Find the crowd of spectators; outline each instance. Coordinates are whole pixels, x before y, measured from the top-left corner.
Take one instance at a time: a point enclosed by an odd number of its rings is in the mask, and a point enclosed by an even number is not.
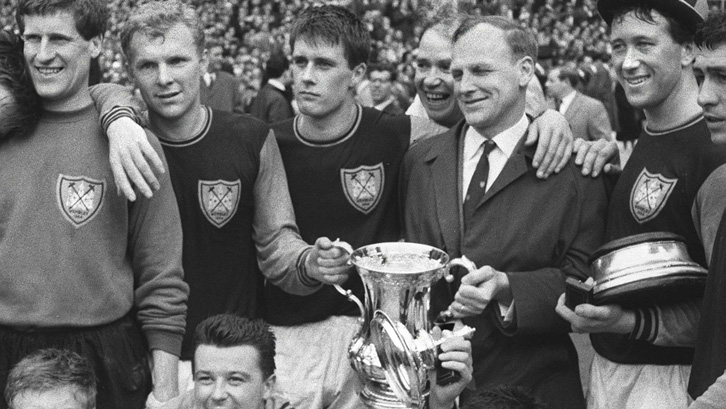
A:
[[[540,61],[544,66],[559,65],[564,61],[580,61],[586,57],[607,59],[609,48],[606,26],[597,14],[594,0],[330,0],[325,2],[339,4],[350,7],[369,25],[374,43],[373,59],[386,60],[397,65],[399,82],[405,85],[412,83],[414,69],[412,64],[419,34],[425,21],[438,18],[453,8],[470,13],[504,15],[516,20],[535,31],[540,48]],[[279,52],[289,55],[288,34],[291,21],[304,7],[324,2],[317,0],[186,0],[196,8],[206,26],[207,39],[224,45],[225,68],[239,79],[241,89],[254,94],[263,81],[264,63],[272,53]],[[119,33],[130,9],[142,0],[108,0],[111,16],[105,50],[100,59],[101,81],[129,84],[123,65],[123,59],[119,42]],[[4,1],[0,9],[0,24],[6,29],[14,29],[13,13],[15,0]]]

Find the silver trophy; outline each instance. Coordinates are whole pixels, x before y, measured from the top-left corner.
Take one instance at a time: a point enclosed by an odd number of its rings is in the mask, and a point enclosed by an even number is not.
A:
[[[352,252],[350,259],[360,275],[365,288],[365,306],[351,292],[335,287],[360,307],[362,320],[361,329],[351,342],[349,349],[349,360],[364,384],[361,394],[362,403],[371,408],[422,408],[429,391],[427,372],[434,364],[435,348],[439,345],[428,336],[432,324],[428,318],[431,285],[445,276],[449,276],[449,267],[456,265],[461,266],[472,272],[475,268],[474,264],[465,258],[450,260],[445,251],[429,246],[415,243],[392,242],[374,244],[362,247]]]

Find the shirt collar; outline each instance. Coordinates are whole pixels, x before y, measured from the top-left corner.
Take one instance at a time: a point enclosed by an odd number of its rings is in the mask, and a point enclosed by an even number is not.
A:
[[[561,104],[565,105],[569,105],[574,98],[576,94],[576,90],[572,90],[568,95],[564,96],[561,100]]]
[[[385,101],[379,104],[373,106],[375,108],[382,111],[389,105],[394,101],[394,97],[391,96],[390,98]]]
[[[276,79],[269,79],[268,82],[270,85],[283,92],[285,91],[285,86],[283,83]]]
[[[512,154],[518,143],[526,131],[529,125],[529,120],[524,113],[521,118],[516,124],[491,138],[508,159]],[[464,158],[469,159],[475,156],[478,152],[480,146],[485,141],[485,137],[478,133],[474,128],[469,126],[466,132],[464,150]]]

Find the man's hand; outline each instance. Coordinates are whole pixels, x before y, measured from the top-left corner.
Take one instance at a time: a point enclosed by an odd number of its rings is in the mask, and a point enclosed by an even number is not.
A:
[[[537,142],[537,147],[533,161],[533,166],[538,169],[537,173],[537,177],[542,178],[547,178],[554,172],[556,173],[561,171],[570,159],[573,140],[573,136],[569,124],[562,114],[554,110],[548,109],[533,121],[529,128],[527,139],[524,144],[530,146]]]
[[[152,396],[147,399],[147,403],[157,407],[162,403],[166,402],[179,395],[178,386],[178,357],[164,351],[155,348],[152,352],[153,382]]]
[[[561,294],[556,307],[556,312],[563,318],[571,324],[573,332],[580,333],[613,333],[628,334],[632,332],[635,326],[635,313],[624,309],[618,305],[609,305],[597,306],[589,304],[581,304],[576,307],[574,311],[569,308],[565,305],[565,294]]]
[[[155,190],[159,189],[160,185],[149,164],[149,161],[156,171],[161,174],[165,173],[163,162],[148,140],[144,129],[128,117],[122,117],[109,124],[107,131],[109,142],[109,159],[117,189],[117,195],[122,193],[131,201],[135,201],[136,195],[131,185],[132,182],[145,197],[150,198]]]
[[[581,171],[583,176],[591,175],[596,178],[601,172],[610,173],[619,173],[621,169],[619,165],[619,151],[617,142],[601,139],[594,141],[586,141],[582,139],[577,139],[574,144],[573,151],[576,155],[575,164],[582,167]],[[609,163],[617,158],[617,162]]]
[[[506,274],[496,270],[489,266],[483,266],[477,270],[463,276],[461,280],[461,285],[455,296],[455,300],[449,308],[452,314],[456,318],[460,318],[474,316],[481,314],[488,304],[495,299],[503,304],[508,305],[512,303],[512,296],[508,278]]]
[[[429,398],[429,409],[451,409],[454,405],[455,400],[472,380],[473,367],[472,360],[471,343],[462,337],[452,337],[450,331],[444,331],[443,335],[446,339],[441,345],[442,353],[438,355],[442,367],[456,371],[461,375],[460,379],[456,382],[445,386],[441,386],[436,383],[436,370],[428,372],[431,382],[431,386]],[[436,340],[439,336],[438,327],[434,331],[434,337]]]
[[[339,246],[336,245],[326,237],[322,237],[317,239],[312,249],[308,254],[305,262],[305,266],[308,276],[325,284],[341,284],[345,282],[353,269],[348,263],[350,254]]]

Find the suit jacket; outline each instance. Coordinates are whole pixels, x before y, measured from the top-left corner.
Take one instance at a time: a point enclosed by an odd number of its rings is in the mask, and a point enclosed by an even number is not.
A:
[[[250,108],[250,114],[258,118],[267,123],[272,123],[284,120],[295,116],[291,104],[286,98],[283,92],[272,85],[268,83],[262,87],[253,101]]]
[[[461,147],[466,126],[463,121],[445,133],[422,141],[412,146],[404,158],[400,185],[404,219],[404,236],[407,241],[420,242],[443,249],[452,257],[467,256],[479,267],[487,265],[507,273],[515,305],[515,322],[504,326],[497,305],[490,304],[481,315],[465,319],[465,323],[477,329],[472,340],[476,388],[480,390],[502,384],[519,385],[530,389],[553,408],[585,408],[579,376],[577,355],[568,335],[570,327],[555,311],[556,302],[565,289],[565,276],[583,279],[589,274],[587,258],[603,241],[607,203],[603,180],[582,177],[572,162],[563,170],[545,180],[538,179],[531,163],[534,150],[519,145],[481,201],[468,225],[464,227],[462,218]],[[432,316],[446,308],[453,300],[458,278],[452,288],[441,280],[432,290]]]
[[[239,92],[239,83],[234,76],[224,71],[217,71],[216,78],[208,87],[202,78],[200,78],[200,100],[202,104],[214,109],[230,112],[234,112],[234,108],[240,103],[241,99]]]
[[[564,115],[571,127],[574,137],[592,141],[603,138],[608,139],[612,139],[612,129],[607,112],[604,105],[599,101],[580,92],[575,91],[575,96],[566,111]]]

